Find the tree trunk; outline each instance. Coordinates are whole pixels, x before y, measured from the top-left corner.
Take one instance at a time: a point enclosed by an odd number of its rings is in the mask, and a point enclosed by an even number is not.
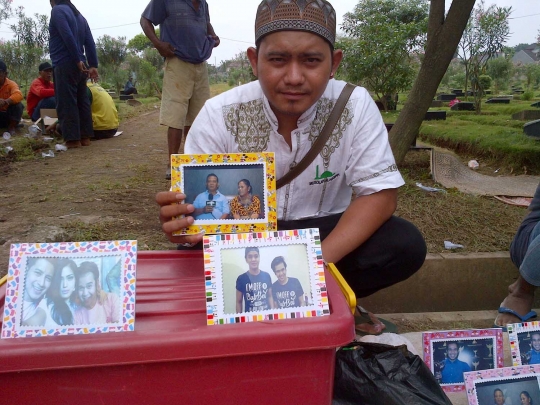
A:
[[[475,3],[475,0],[454,0],[445,20],[444,14],[445,8],[445,0],[431,0],[428,31],[428,39],[425,52],[425,56],[418,75],[410,92],[407,100],[392,129],[389,134],[390,142],[396,161],[398,165],[402,163],[409,148],[418,133],[420,126],[441,81],[454,55]]]

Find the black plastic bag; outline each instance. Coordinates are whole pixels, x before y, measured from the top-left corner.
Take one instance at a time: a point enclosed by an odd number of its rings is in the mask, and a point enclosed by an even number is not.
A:
[[[411,354],[404,345],[398,347],[373,343],[354,342],[339,349],[336,354],[336,363],[334,383],[333,405],[351,405],[356,404],[373,405],[451,405],[450,401],[428,368],[419,356]]]

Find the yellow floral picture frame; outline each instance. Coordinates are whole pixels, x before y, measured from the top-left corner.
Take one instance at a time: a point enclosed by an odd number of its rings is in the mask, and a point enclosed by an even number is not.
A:
[[[183,229],[175,235],[183,235],[203,233],[210,234],[231,234],[251,232],[272,231],[277,229],[277,213],[276,208],[277,200],[274,153],[268,152],[259,153],[200,154],[194,155],[177,154],[171,156],[171,169],[172,191],[186,194],[186,203],[194,205],[196,210],[194,214],[195,220],[192,226]],[[249,196],[242,198],[239,194],[240,188],[249,190]]]

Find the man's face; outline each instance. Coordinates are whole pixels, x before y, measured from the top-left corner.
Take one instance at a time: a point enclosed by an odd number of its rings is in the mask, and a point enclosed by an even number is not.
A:
[[[7,72],[0,70],[0,86],[2,86],[4,84],[5,80],[7,77]]]
[[[212,193],[216,192],[218,188],[218,179],[214,176],[209,176],[206,183],[207,189],[208,191]]]
[[[456,360],[459,354],[459,352],[458,345],[455,343],[448,343],[447,350],[447,354],[449,359],[452,361]]]
[[[96,286],[96,281],[92,272],[86,272],[79,278],[78,285],[78,294],[80,299],[82,303],[86,308],[91,309],[94,307],[97,301]]]
[[[496,391],[494,394],[494,398],[495,404],[500,405],[504,404],[504,396],[502,392],[500,391]]]
[[[536,352],[540,351],[540,334],[536,333],[531,335],[531,339],[532,347]]]
[[[53,277],[54,267],[48,260],[40,258],[30,267],[26,276],[25,293],[26,291],[25,298],[28,301],[37,301],[44,295],[50,286]]]
[[[248,252],[245,258],[246,262],[248,265],[250,270],[256,271],[259,267],[259,263],[260,259],[259,254],[257,251],[248,251]]]
[[[39,72],[39,75],[44,81],[49,82],[52,80],[52,69],[47,69]]]
[[[285,283],[287,279],[286,270],[284,263],[280,263],[274,267],[274,272],[278,280],[281,284],[284,284]]]
[[[248,54],[254,73],[258,78],[264,93],[278,119],[291,116],[298,118],[313,105],[321,96],[326,88],[331,74],[335,72],[342,58],[342,52],[338,50],[334,51],[334,59],[332,63],[332,52],[328,43],[321,37],[313,33],[297,31],[284,31],[270,34],[263,38],[258,51],[254,48],[248,49]]]

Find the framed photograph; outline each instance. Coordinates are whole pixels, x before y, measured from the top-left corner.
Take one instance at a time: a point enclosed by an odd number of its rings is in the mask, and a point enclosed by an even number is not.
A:
[[[276,192],[274,153],[233,153],[235,154],[172,155],[171,161],[172,173],[172,190],[186,194],[185,202],[195,205],[193,216],[195,220],[193,225],[180,231],[177,235],[204,233],[211,234],[225,234],[277,230]]]
[[[3,311],[2,338],[31,337],[133,331],[135,317],[135,283],[137,256],[137,241],[122,240],[120,241],[85,242],[35,243],[12,244],[7,277],[5,305]]]
[[[519,366],[469,372],[465,373],[465,384],[469,405],[531,405],[540,403],[540,365],[531,365],[529,366]]]
[[[464,372],[470,372],[503,367],[504,363],[503,340],[502,329],[479,329],[426,332],[422,333],[424,349],[424,360],[445,392],[463,391],[465,387],[464,382]]]
[[[329,308],[320,238],[318,229],[297,230],[206,236],[203,240],[206,286],[207,312],[207,325],[229,324],[258,321],[312,317],[329,315]]]
[[[512,360],[513,366],[523,365],[540,364],[540,322],[536,321],[531,322],[512,324],[507,326],[511,351]]]

